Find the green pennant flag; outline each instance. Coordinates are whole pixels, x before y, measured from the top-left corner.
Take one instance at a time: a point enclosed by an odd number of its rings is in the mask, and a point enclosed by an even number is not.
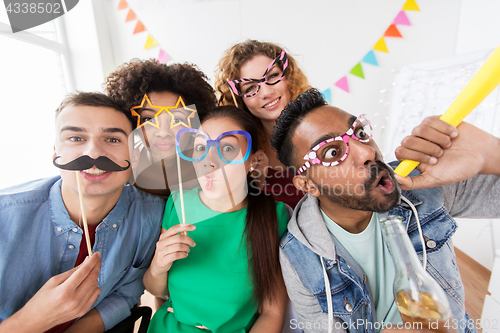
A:
[[[362,63],[359,63],[351,69],[350,73],[364,79],[364,75],[363,70],[361,64]]]

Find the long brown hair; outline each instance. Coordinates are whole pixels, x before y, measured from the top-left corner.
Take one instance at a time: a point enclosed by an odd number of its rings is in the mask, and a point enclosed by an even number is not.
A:
[[[276,203],[272,195],[267,194],[254,184],[251,171],[247,176],[248,193],[247,197],[248,203],[246,217],[246,225],[245,229],[246,235],[248,253],[249,267],[252,272],[254,285],[254,294],[258,301],[259,306],[262,306],[263,300],[275,301],[275,291],[278,287],[277,283],[280,279],[281,271],[279,261],[279,234],[276,207]],[[228,118],[240,125],[242,129],[248,132],[252,138],[251,152],[254,153],[259,149],[259,140],[257,140],[259,133],[259,125],[250,114],[233,106],[224,106],[216,108],[205,116],[203,122],[211,119]]]
[[[240,75],[240,70],[243,64],[257,55],[264,55],[273,60],[282,52],[283,48],[275,44],[267,42],[262,42],[255,40],[247,40],[234,45],[226,51],[216,67],[215,72],[215,89],[219,94],[218,105],[235,105],[227,81],[241,78]],[[311,88],[305,75],[300,69],[292,55],[288,54],[288,60],[289,64],[285,76],[286,81],[291,94],[291,98],[294,99],[300,94]],[[235,95],[238,105],[248,112],[248,109],[244,103],[242,97]]]

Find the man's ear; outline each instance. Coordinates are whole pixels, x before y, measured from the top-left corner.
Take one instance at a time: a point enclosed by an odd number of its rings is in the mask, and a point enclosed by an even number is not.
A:
[[[293,183],[296,188],[305,192],[313,196],[314,197],[318,197],[322,193],[312,181],[311,179],[303,175],[297,175],[292,179]]]
[[[261,150],[259,150],[253,155],[251,166],[252,170],[257,170],[261,172],[265,176],[267,176],[267,170],[269,163],[269,159],[267,155]]]

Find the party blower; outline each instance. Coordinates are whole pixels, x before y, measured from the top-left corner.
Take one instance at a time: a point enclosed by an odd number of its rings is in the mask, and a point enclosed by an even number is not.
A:
[[[463,90],[444,114],[439,118],[447,123],[457,127],[469,113],[481,103],[500,83],[500,45],[492,54]],[[408,160],[403,160],[399,166],[395,169],[395,173],[405,178],[414,168],[418,166],[419,162]]]

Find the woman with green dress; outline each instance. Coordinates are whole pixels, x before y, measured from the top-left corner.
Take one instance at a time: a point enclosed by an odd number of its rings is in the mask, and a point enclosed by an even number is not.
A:
[[[174,190],[166,205],[162,231],[153,260],[143,279],[146,289],[156,296],[169,296],[168,301],[154,314],[148,332],[281,332],[285,315],[287,297],[281,274],[278,255],[279,238],[285,232],[288,219],[286,205],[280,202],[275,202],[272,196],[264,193],[258,186],[256,169],[263,153],[259,148],[259,126],[249,114],[229,105],[212,111],[203,119],[201,129],[183,129],[176,135],[179,142],[184,135],[192,138],[193,146],[189,153],[177,150],[182,159],[192,161],[201,187],[183,193],[186,223],[182,225],[180,192]]]

